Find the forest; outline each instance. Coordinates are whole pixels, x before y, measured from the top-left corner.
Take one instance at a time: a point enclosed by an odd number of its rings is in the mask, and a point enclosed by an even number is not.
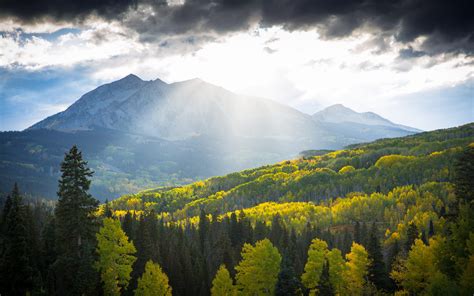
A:
[[[60,168],[61,176],[58,186],[58,201],[33,200],[21,194],[21,184],[16,184],[9,195],[1,198],[0,235],[0,295],[347,295],[472,295],[474,291],[474,123],[459,127],[349,146],[345,150],[331,151],[217,177],[178,187],[161,187],[123,196],[115,200],[101,204],[88,192],[94,176],[78,147],[73,146],[65,156]]]

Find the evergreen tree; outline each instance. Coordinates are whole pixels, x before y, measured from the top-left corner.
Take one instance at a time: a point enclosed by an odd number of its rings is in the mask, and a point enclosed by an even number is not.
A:
[[[33,288],[33,278],[34,272],[31,263],[31,251],[28,244],[29,239],[28,235],[25,205],[23,203],[23,199],[19,191],[17,184],[15,183],[11,196],[11,205],[7,213],[5,224],[5,233],[3,245],[3,252],[0,263],[0,293],[3,295],[24,295],[28,292],[31,292]]]
[[[201,250],[204,250],[204,242],[206,241],[209,230],[210,225],[209,220],[204,210],[205,209],[201,209],[199,219],[199,234],[200,244]]]
[[[320,281],[318,285],[318,294],[321,295],[329,296],[334,295],[334,293],[332,285],[331,285],[329,272],[330,266],[329,261],[325,260],[322,271]]]
[[[98,276],[92,265],[89,263],[94,261],[95,237],[95,233],[97,226],[96,219],[94,215],[99,202],[87,193],[91,183],[90,179],[93,173],[87,166],[87,162],[82,159],[82,154],[75,145],[65,156],[64,160],[61,164],[61,169],[62,175],[59,181],[58,201],[55,210],[56,232],[56,249],[58,253],[58,257],[54,265],[54,270],[57,283],[58,294],[80,295],[86,293],[89,289],[94,290],[97,282]],[[77,275],[81,275],[80,279]]]
[[[277,284],[275,290],[275,296],[284,296],[301,295],[301,284],[296,275],[291,261],[288,256],[284,256],[282,262],[280,271],[278,277]]]
[[[12,206],[12,200],[10,195],[8,195],[6,199],[3,207],[2,216],[2,223],[0,229],[1,232],[0,233],[2,236],[5,235],[6,229],[6,221],[9,213]]]
[[[367,244],[368,238],[368,234],[367,223],[362,223],[360,237],[360,244],[364,246],[364,248]]]
[[[474,200],[474,144],[471,143],[463,152],[458,158],[456,162],[455,176],[454,180],[456,196],[459,200],[463,200],[468,204]]]
[[[233,212],[230,217],[230,237],[232,245],[233,246],[239,246],[242,241],[242,229],[240,224],[237,219],[237,215]]]
[[[138,285],[135,291],[135,296],[172,296],[172,289],[169,284],[167,275],[161,269],[160,265],[156,264],[149,260],[146,264],[144,273],[138,281]]]
[[[350,250],[351,245],[352,243],[352,239],[351,235],[347,229],[347,227],[344,232],[344,235],[342,244],[341,251],[343,254],[347,254]]]
[[[428,238],[427,238],[424,230],[421,231],[421,236],[420,238],[423,242],[424,244],[428,244]]]
[[[384,260],[380,243],[377,232],[378,232],[375,222],[372,226],[368,241],[367,248],[368,255],[370,262],[368,269],[368,275],[369,281],[373,283],[377,289],[383,290],[387,291],[390,287],[390,283]]]
[[[257,241],[264,239],[266,237],[267,237],[268,230],[264,222],[264,221],[257,220],[255,223],[254,234],[254,240]]]
[[[109,203],[108,199],[106,199],[104,204],[104,208],[103,213],[104,217],[108,218],[112,218],[113,214],[112,210]]]
[[[388,265],[389,269],[392,269],[393,265],[396,260],[396,259],[400,252],[400,248],[399,241],[397,240],[395,240],[391,246],[390,249],[388,257]]]
[[[231,296],[236,295],[236,289],[230,276],[229,272],[226,268],[225,265],[221,265],[215,276],[214,280],[212,282],[211,295],[214,296]]]
[[[102,281],[104,284],[104,289],[105,295],[120,295],[122,290],[127,288],[132,270],[132,265],[136,258],[132,255],[136,253],[134,245],[130,242],[124,231],[121,229],[120,222],[111,218],[105,218],[103,221],[103,226],[97,234],[97,242],[98,240],[97,252],[99,256],[96,266],[100,272]]]
[[[354,228],[354,242],[361,244],[361,229],[359,221],[356,221]]]
[[[127,212],[124,217],[122,223],[122,228],[126,234],[128,238],[132,241],[135,239],[134,232],[133,233],[134,219],[130,211],[127,211]]]
[[[430,218],[429,227],[428,238],[431,238],[435,233],[433,222]]]
[[[277,212],[277,214],[273,216],[270,233],[269,236],[270,241],[276,246],[281,249],[280,239],[282,238],[283,232],[283,226],[281,221],[281,217]]]
[[[55,284],[50,275],[55,272],[51,272],[50,268],[57,259],[57,255],[55,246],[56,238],[56,232],[55,225],[56,225],[54,217],[51,217],[47,222],[42,232],[41,251],[41,255],[43,259],[43,263],[45,267],[44,276],[46,282],[45,289],[49,295],[54,294],[55,288]]]
[[[414,223],[410,223],[407,230],[407,237],[405,245],[405,251],[407,255],[416,239],[418,238],[419,232],[418,234],[418,229]]]
[[[150,231],[149,222],[148,224],[149,215],[142,214],[139,218],[135,241],[133,242],[136,248],[137,252],[137,259],[133,265],[132,278],[129,288],[129,290],[135,290],[139,276],[144,272],[146,264],[149,260],[153,261],[153,246],[152,235]]]

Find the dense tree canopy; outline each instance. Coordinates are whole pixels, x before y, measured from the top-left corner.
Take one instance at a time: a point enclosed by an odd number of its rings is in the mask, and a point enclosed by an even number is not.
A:
[[[0,278],[2,295],[118,295],[230,295],[234,293],[248,295],[301,295],[305,293],[332,295],[418,294],[435,295],[472,295],[474,291],[474,211],[470,196],[472,192],[473,128],[461,128],[424,133],[404,138],[379,140],[372,143],[351,146],[346,149],[239,172],[175,188],[160,188],[122,197],[97,208],[97,203],[87,192],[93,175],[76,146],[67,153],[63,163],[57,203],[21,196],[17,188],[6,198],[0,198]]]

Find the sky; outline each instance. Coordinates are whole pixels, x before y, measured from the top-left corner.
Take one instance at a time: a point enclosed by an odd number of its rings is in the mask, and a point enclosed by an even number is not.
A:
[[[64,110],[83,94],[102,84],[117,80],[133,72],[146,81],[159,78],[169,83],[196,77],[238,93],[269,98],[311,114],[333,104],[341,103],[359,112],[373,111],[395,122],[426,130],[450,127],[474,121],[474,17],[474,2],[462,0],[240,0],[118,0],[76,0],[64,1],[44,0],[0,1],[0,130],[21,130],[48,116]]]

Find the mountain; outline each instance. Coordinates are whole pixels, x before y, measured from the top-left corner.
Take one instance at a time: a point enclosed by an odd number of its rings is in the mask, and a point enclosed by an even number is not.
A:
[[[64,111],[45,119],[34,125],[30,129],[43,128],[62,131],[81,130],[90,130],[98,127],[130,132],[172,140],[181,140],[203,135],[214,137],[272,138],[295,141],[311,141],[321,132],[311,117],[296,110],[269,100],[238,95],[198,79],[168,84],[158,79],[153,81],[143,81],[136,76],[130,75],[120,80],[100,87],[86,94]]]
[[[270,100],[239,95],[197,79],[168,84],[158,79],[151,81],[144,81],[132,74],[115,82],[101,86],[83,96],[66,110],[43,120],[29,128],[30,130],[42,128],[61,131],[92,130],[98,127],[156,137],[169,140],[183,140],[198,136],[233,139],[237,138],[274,139],[294,142],[294,154],[306,148],[339,148],[344,145],[384,137],[401,136],[420,131],[415,129],[395,124],[373,113],[358,113],[341,105],[334,105],[311,116]],[[351,123],[348,131],[343,130],[346,123]],[[341,131],[332,130],[337,126]]]
[[[394,130],[399,130],[403,132],[407,132],[405,131],[416,133],[421,132],[421,130],[414,128],[394,123],[384,118],[379,115],[372,112],[366,112],[360,113],[348,108],[341,104],[335,104],[324,109],[312,115],[312,117],[315,121],[323,123],[344,124],[354,124],[370,126],[376,126],[392,128]]]
[[[324,117],[311,116],[271,100],[239,95],[198,79],[190,80],[168,84],[160,79],[145,81],[132,74],[117,81],[103,85],[85,94],[64,111],[44,119],[22,132],[0,132],[0,192],[7,192],[15,181],[21,183],[25,192],[53,198],[57,189],[58,169],[65,152],[74,144],[78,145],[94,171],[96,176],[91,188],[93,194],[102,199],[108,198],[150,187],[177,185],[200,179],[297,157],[301,151],[319,149],[338,149],[351,144],[412,134],[416,131],[393,124],[380,125],[380,122],[390,122],[379,117],[379,121],[345,122],[331,122],[329,115]]]

